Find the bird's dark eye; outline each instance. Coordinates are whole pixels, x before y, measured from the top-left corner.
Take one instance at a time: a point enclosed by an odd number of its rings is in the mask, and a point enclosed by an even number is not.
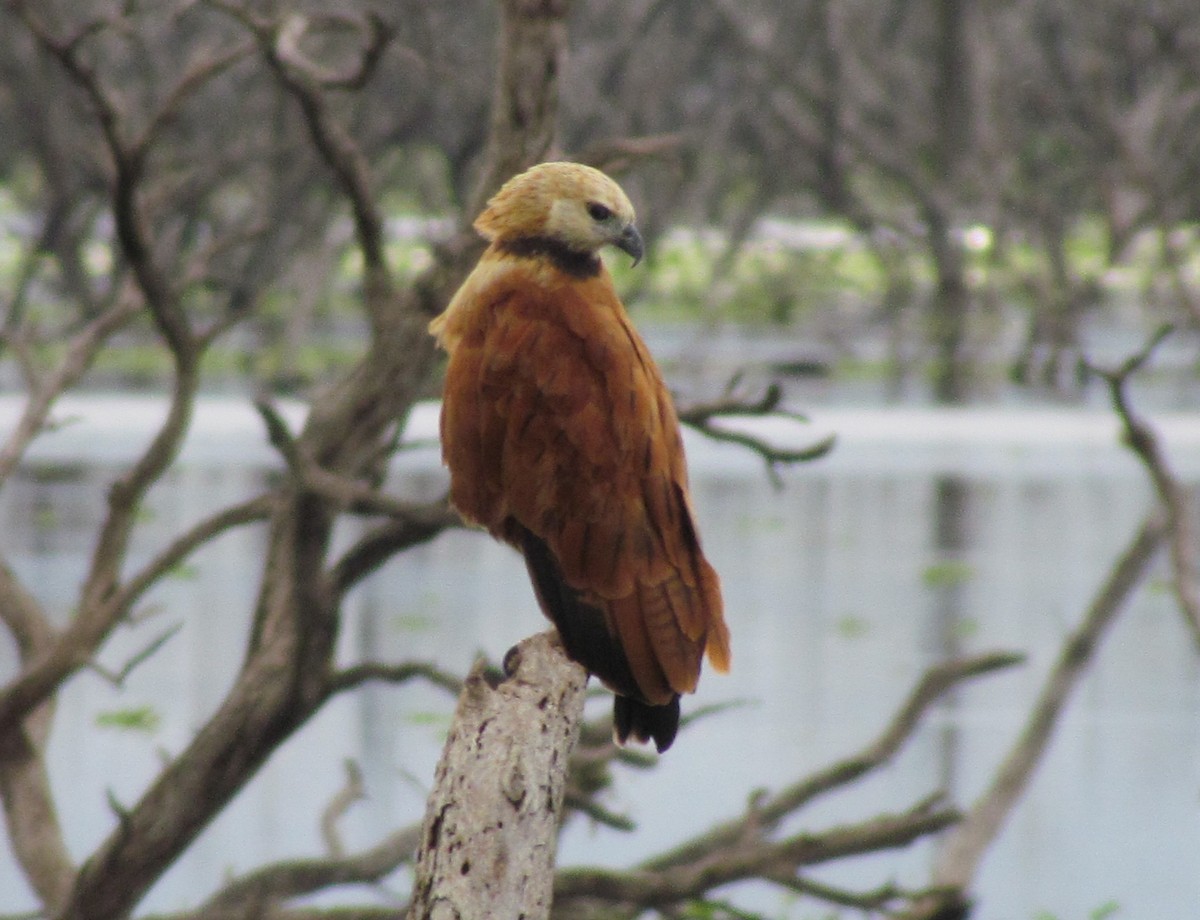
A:
[[[608,207],[596,202],[587,203],[587,211],[591,218],[598,222],[603,222],[612,216],[612,212]]]

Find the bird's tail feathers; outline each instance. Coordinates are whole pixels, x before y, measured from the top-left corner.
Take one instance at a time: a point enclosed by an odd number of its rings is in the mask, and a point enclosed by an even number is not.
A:
[[[693,690],[701,649],[673,626],[672,591],[652,589],[634,595],[624,603],[592,600],[565,582],[558,563],[544,541],[523,526],[513,524],[512,541],[521,548],[541,607],[557,628],[568,656],[588,669],[616,694],[614,701],[614,735],[621,744],[631,738],[643,742],[653,741],[660,753],[666,750],[675,738],[680,718],[679,689]],[[727,637],[709,640],[710,657],[715,644],[718,649],[715,662],[728,664]],[[664,671],[655,648],[669,651],[668,661],[675,676],[675,690]],[[630,655],[636,656],[637,669],[631,665]],[[651,632],[657,632],[657,642],[652,642]]]
[[[680,709],[679,696],[675,695],[668,704],[659,706],[650,705],[632,697],[616,695],[614,699],[614,735],[617,742],[623,744],[631,737],[643,743],[653,740],[659,753],[665,752],[674,741],[680,721]]]

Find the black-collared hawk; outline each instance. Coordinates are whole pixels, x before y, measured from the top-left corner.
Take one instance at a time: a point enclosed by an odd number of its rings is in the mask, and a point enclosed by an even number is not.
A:
[[[508,181],[473,224],[490,243],[479,262],[430,331],[449,354],[440,426],[443,458],[451,473],[451,502],[461,515],[522,552],[542,610],[558,629],[567,653],[616,693],[614,709],[616,739],[654,740],[660,752],[672,744],[679,722],[679,694],[695,691],[705,651],[717,671],[728,671],[730,652],[718,577],[703,555],[692,512],[678,418],[660,373],[619,299],[598,251],[610,243],[639,260],[643,249],[630,200],[613,180],[589,166],[562,162],[538,165]]]

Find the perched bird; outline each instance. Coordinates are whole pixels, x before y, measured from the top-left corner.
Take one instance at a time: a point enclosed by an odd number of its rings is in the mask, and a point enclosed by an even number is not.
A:
[[[449,355],[440,425],[443,458],[451,473],[451,502],[461,515],[522,552],[542,610],[556,626],[568,654],[615,692],[615,732],[619,741],[653,739],[660,752],[672,744],[679,722],[679,694],[695,691],[704,653],[717,671],[728,671],[730,652],[718,577],[703,555],[692,512],[678,418],[658,368],[625,312],[598,251],[610,243],[638,260],[644,252],[631,203],[619,186],[602,172],[579,164],[557,162],[538,165],[508,181],[473,224],[490,243],[479,262],[430,330]]]

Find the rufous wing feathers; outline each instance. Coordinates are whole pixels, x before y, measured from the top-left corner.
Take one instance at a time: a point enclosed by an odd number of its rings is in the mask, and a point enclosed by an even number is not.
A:
[[[616,730],[619,737],[653,738],[661,750],[670,744],[678,723],[678,694],[694,691],[705,651],[716,669],[729,668],[729,646],[717,576],[703,556],[693,523],[677,419],[661,377],[615,296],[607,273],[548,288],[529,261],[493,254],[480,263],[489,281],[464,285],[453,323],[444,324],[446,339],[455,336],[446,378],[442,425],[444,457],[452,473],[451,499],[461,513],[522,551],[544,613],[557,625],[567,651],[617,693]]]

